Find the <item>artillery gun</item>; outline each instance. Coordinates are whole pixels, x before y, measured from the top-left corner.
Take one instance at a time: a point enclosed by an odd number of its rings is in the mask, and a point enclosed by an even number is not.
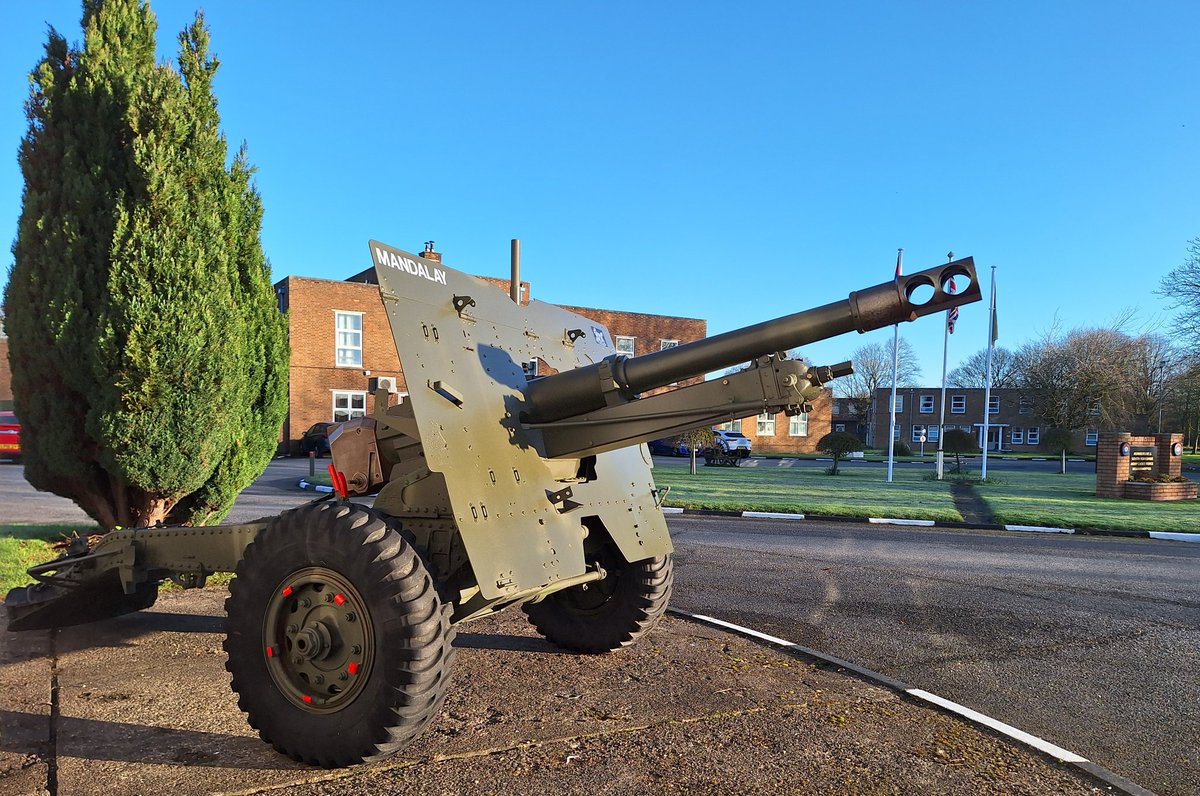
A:
[[[672,548],[645,441],[758,413],[806,411],[824,383],[851,370],[849,363],[816,368],[778,352],[850,331],[863,332],[979,300],[973,260],[962,259],[852,293],[844,300],[637,358],[615,354],[607,328],[578,314],[536,301],[522,306],[490,284],[373,240],[369,247],[410,395],[392,407],[387,389],[377,389],[374,416],[344,422],[330,437],[336,495],[254,522],[206,527],[160,527],[113,531],[92,547],[80,539],[59,559],[29,569],[37,584],[12,590],[6,599],[10,631],[88,622],[149,607],[164,579],[197,588],[214,572],[235,571],[226,605],[226,665],[251,726],[285,755],[322,766],[341,766],[390,755],[417,737],[440,708],[452,670],[456,626],[507,607],[520,605],[541,634],[567,649],[594,654],[621,649],[645,634],[665,612],[672,587]],[[645,394],[695,377],[747,363],[747,367],[715,379]],[[530,380],[521,364],[535,360],[546,376]],[[372,507],[348,499],[374,494]],[[950,293],[950,278],[970,286]]]

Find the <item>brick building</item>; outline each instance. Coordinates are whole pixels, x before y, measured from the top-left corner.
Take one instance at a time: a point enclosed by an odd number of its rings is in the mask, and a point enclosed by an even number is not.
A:
[[[1041,445],[1043,436],[1051,427],[1035,413],[1020,388],[993,388],[990,395],[987,447],[988,451],[1036,451]],[[896,398],[896,442],[903,441],[916,450],[923,432],[926,436],[926,447],[936,449],[938,440],[941,393],[941,387],[898,388]],[[945,428],[959,428],[974,435],[978,444],[983,447],[984,390],[979,388],[960,388],[948,387],[946,391]],[[876,414],[873,437],[880,447],[886,447],[889,419],[888,405],[891,388],[882,388],[876,391]],[[1079,452],[1094,452],[1100,430],[1098,426],[1075,431],[1072,449]]]
[[[852,433],[865,441],[867,430],[867,419],[859,412],[859,400],[843,397],[832,398],[831,415],[831,431]]]
[[[819,398],[812,402],[813,411],[790,417],[783,413],[765,413],[721,424],[718,428],[740,432],[750,440],[753,453],[811,453],[816,451],[816,444],[823,436],[831,431],[831,415],[834,402],[831,389],[825,388]]]
[[[289,410],[281,438],[294,444],[307,428],[318,422],[341,421],[373,412],[374,395],[368,393],[368,377],[395,376],[400,393],[406,392],[403,375],[372,268],[342,281],[287,276],[275,285],[281,310],[288,313],[291,360],[289,380]],[[563,305],[567,309],[607,325],[617,350],[634,356],[705,338],[708,324],[704,320]],[[508,294],[509,280],[481,277]],[[529,282],[521,282],[521,303],[527,304],[531,294]],[[421,256],[441,262],[441,254],[428,249]],[[537,364],[530,363],[531,375],[536,375]]]

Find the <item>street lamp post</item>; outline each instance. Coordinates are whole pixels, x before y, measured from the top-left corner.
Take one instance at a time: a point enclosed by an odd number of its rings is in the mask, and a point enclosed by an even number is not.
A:
[[[1160,359],[1156,366],[1157,386],[1157,429],[1156,433],[1161,434],[1162,430],[1163,396],[1164,390],[1164,379],[1165,363]]]

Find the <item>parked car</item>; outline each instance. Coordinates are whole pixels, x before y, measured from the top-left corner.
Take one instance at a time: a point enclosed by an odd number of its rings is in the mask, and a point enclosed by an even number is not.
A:
[[[330,450],[328,435],[329,431],[338,424],[330,422],[318,422],[305,431],[300,440],[299,445],[301,454],[306,456],[314,452],[319,457],[329,456]]]
[[[19,461],[21,457],[20,430],[20,424],[14,412],[8,411],[0,411],[0,459],[7,459],[15,461]]]
[[[741,458],[748,458],[751,453],[751,441],[739,432],[714,429],[714,440],[713,447],[723,453]]]
[[[652,455],[669,456],[690,456],[690,448],[686,443],[671,439],[660,439],[649,442],[648,446]]]

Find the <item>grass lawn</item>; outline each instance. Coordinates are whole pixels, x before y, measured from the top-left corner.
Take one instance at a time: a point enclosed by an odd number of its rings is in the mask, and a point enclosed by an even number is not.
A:
[[[846,468],[835,477],[827,475],[820,467],[779,468],[775,467],[743,468],[701,467],[694,477],[684,468],[661,467],[654,470],[655,482],[661,488],[671,486],[665,506],[696,509],[743,510],[961,521],[961,516],[954,507],[948,482],[922,481],[924,471],[897,470],[892,483],[887,482],[882,468]]]
[[[1007,470],[997,474],[997,481],[976,485],[976,493],[989,505],[998,522],[1071,528],[1093,528],[1119,530],[1200,532],[1200,504],[1195,500],[1157,502],[1095,497],[1095,475],[1088,474],[1027,473]]]
[[[76,531],[83,535],[99,531],[96,526],[84,526],[72,524],[49,525],[43,524],[6,524],[0,524],[0,597],[13,587],[27,585],[31,581],[25,570],[29,567],[55,558],[59,553],[51,549],[50,544]]]

